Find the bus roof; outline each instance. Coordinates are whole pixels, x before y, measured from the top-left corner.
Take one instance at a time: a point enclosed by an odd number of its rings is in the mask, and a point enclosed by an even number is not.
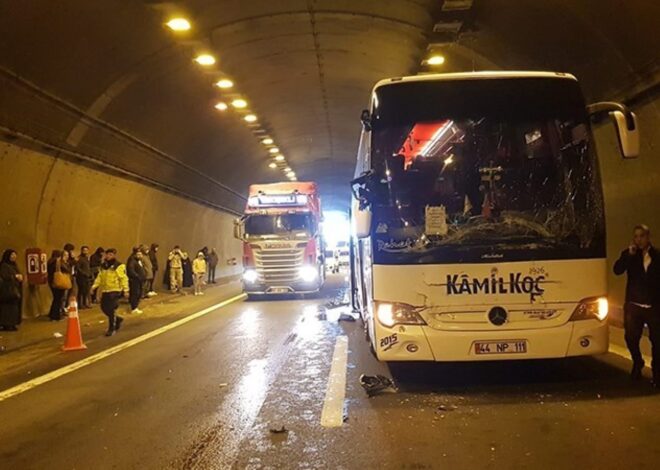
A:
[[[435,81],[452,80],[468,80],[491,79],[514,78],[548,78],[567,79],[577,81],[576,77],[569,73],[540,71],[479,71],[477,72],[443,73],[444,74],[428,74],[389,78],[378,81],[374,86],[373,91],[384,85],[407,82]]]

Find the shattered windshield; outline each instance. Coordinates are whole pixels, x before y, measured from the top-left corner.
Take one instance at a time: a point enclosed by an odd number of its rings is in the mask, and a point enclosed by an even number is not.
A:
[[[589,126],[577,84],[571,80],[518,80],[443,82],[401,84],[387,87],[377,96],[379,107],[374,113],[374,127],[372,135],[372,166],[381,183],[374,206],[375,251],[383,261],[402,259],[415,262],[441,262],[592,257],[602,256],[604,247],[603,209],[597,168],[592,149]],[[543,82],[551,82],[547,91]]]
[[[245,221],[245,231],[247,236],[283,235],[293,233],[305,233],[309,234],[311,232],[312,224],[311,218],[309,214],[292,214],[260,215],[249,215]]]

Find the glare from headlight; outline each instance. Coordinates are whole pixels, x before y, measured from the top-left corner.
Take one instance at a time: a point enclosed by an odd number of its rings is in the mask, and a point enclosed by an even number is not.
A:
[[[607,318],[609,309],[608,302],[607,298],[603,297],[602,297],[598,299],[598,309],[596,315],[601,322]]]
[[[415,308],[410,305],[401,303],[397,303],[377,302],[376,313],[378,320],[383,326],[390,328],[397,324],[420,325],[424,325],[426,324],[422,317],[415,311]]]
[[[308,283],[316,281],[317,277],[318,277],[318,273],[316,268],[312,266],[304,266],[299,269],[299,275],[300,279],[304,282],[308,282]]]
[[[246,270],[243,274],[243,280],[249,283],[253,283],[257,280],[258,276],[257,272],[255,270],[249,269],[250,270]]]

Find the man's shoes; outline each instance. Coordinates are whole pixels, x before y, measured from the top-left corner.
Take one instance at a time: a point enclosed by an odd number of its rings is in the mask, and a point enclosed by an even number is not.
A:
[[[157,295],[157,293],[153,291],[151,291],[146,294],[147,299],[148,298],[149,298],[153,297]]]
[[[131,311],[131,313],[136,315],[144,313],[143,312],[143,311],[137,308]]]
[[[114,331],[118,331],[120,328],[125,318],[117,316],[115,322],[115,324]]]
[[[105,334],[106,337],[109,337],[114,335],[116,330],[112,329],[109,329]]]
[[[634,363],[631,371],[630,376],[633,381],[638,381],[642,379],[642,371],[644,367],[644,363],[642,362],[640,363]]]

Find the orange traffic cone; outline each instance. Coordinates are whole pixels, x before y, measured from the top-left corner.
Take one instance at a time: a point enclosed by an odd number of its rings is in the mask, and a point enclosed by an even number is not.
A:
[[[69,298],[69,305],[67,309],[67,329],[65,341],[63,348],[64,351],[74,351],[87,349],[86,345],[83,343],[77,304],[75,298]]]

